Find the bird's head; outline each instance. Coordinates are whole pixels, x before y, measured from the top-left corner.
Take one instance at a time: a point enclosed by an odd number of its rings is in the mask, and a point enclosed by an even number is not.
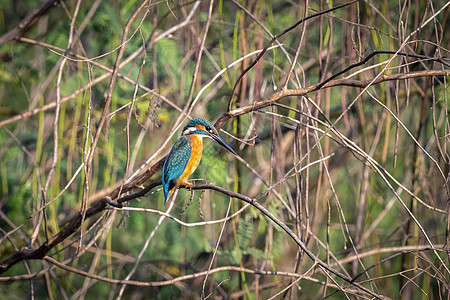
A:
[[[196,135],[203,138],[204,137],[212,139],[219,143],[222,146],[233,154],[237,155],[235,151],[219,136],[216,128],[208,121],[202,118],[197,118],[190,120],[187,124],[183,129],[182,135],[188,136],[191,135]]]

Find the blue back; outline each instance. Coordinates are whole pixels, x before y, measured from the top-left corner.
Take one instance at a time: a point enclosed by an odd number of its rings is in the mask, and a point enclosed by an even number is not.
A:
[[[181,175],[185,169],[191,155],[192,151],[189,137],[185,136],[181,136],[175,143],[172,148],[165,162],[163,167],[162,178],[163,190],[164,188],[165,204],[169,196],[169,192],[176,184],[178,179]]]
[[[181,136],[174,144],[163,166],[162,181],[166,205],[170,192],[176,184],[179,178],[185,169],[192,153],[192,149],[188,135],[195,134],[204,135],[208,135],[211,130],[217,131],[211,123],[205,119],[201,118],[194,118],[186,124],[186,125],[183,129],[183,134],[187,129],[191,129],[193,131],[188,131],[187,135]],[[190,128],[195,128],[195,125],[203,125],[207,131],[197,129],[193,130]]]

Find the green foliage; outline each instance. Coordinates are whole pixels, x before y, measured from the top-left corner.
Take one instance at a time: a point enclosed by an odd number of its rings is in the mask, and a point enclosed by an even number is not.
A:
[[[187,24],[183,23],[195,2],[151,1],[130,25],[121,62],[137,54],[119,70],[105,120],[105,95],[111,80],[108,69],[113,68],[119,53],[125,25],[142,0],[106,0],[88,18],[92,3],[82,1],[75,23],[75,39],[57,87],[59,64],[68,42],[76,1],[66,1],[49,9],[31,24],[16,40],[0,45],[0,121],[9,123],[0,128],[0,255],[2,261],[29,244],[38,221],[42,218],[32,250],[44,244],[79,213],[86,190],[88,207],[128,180],[148,158],[153,157],[146,170],[166,154],[180,133],[178,129],[166,144],[178,117],[204,117],[212,121],[227,113],[231,90],[245,67],[255,60],[256,54],[232,68],[227,66],[245,55],[268,45],[270,38],[266,30],[278,35],[305,15],[304,3],[281,1],[237,1],[252,13],[252,17],[229,1],[215,1],[203,51],[199,53],[206,28],[209,5],[202,2]],[[361,95],[362,87],[338,86],[308,93],[309,101],[299,93],[276,100],[281,106],[268,106],[237,116],[223,126],[220,134],[264,180],[274,185],[270,189],[248,168],[214,142],[205,138],[201,164],[191,177],[193,183],[210,183],[255,199],[303,239],[309,250],[326,262],[328,251],[343,261],[351,259],[355,249],[365,256],[341,266],[331,258],[329,264],[349,277],[371,268],[356,281],[383,297],[421,299],[448,296],[446,271],[432,251],[421,249],[428,243],[405,209],[409,208],[437,249],[446,242],[448,199],[446,175],[448,171],[448,76],[423,77],[374,83]],[[175,204],[164,204],[163,191],[158,187],[146,195],[125,204],[133,208],[164,211],[185,223],[221,221],[186,227],[167,217],[147,211],[113,212],[111,208],[84,221],[82,248],[79,230],[46,254],[80,271],[113,279],[126,279],[151,233],[150,241],[131,280],[156,283],[208,270],[217,245],[211,269],[230,266],[257,270],[294,272],[304,276],[281,296],[295,299],[368,297],[353,292],[356,288],[333,276],[326,286],[313,280],[326,280],[323,268],[311,268],[313,263],[284,231],[251,205],[242,211],[245,203],[233,198],[228,220],[224,221],[230,198],[214,190],[192,192],[180,188]],[[443,1],[403,1],[359,2],[306,22],[278,39],[283,47],[268,51],[236,87],[232,108],[252,107],[279,95],[302,37],[297,61],[287,88],[308,87],[361,60],[375,50],[401,51],[448,60],[448,8],[424,26],[420,25],[447,3]],[[35,299],[68,298],[104,299],[117,297],[121,286],[54,267],[32,279]],[[255,286],[260,299],[271,298],[298,278],[278,275],[258,275],[224,269],[209,275],[205,287],[205,295],[256,299]],[[358,81],[369,80],[379,75],[389,75],[449,67],[434,61],[397,57],[384,69],[392,54],[382,54],[338,77]],[[127,286],[122,298],[175,299],[201,296],[204,275],[157,287]],[[9,31],[43,0],[4,1],[0,7],[0,35]],[[30,281],[2,282],[0,294],[15,300],[31,297]],[[36,259],[18,263],[0,277],[38,273],[53,264]],[[58,91],[65,102],[61,104],[57,131],[57,158],[53,167],[55,103]],[[311,1],[306,15],[344,3],[339,1],[321,2]],[[86,186],[86,158],[101,127]],[[196,103],[189,102],[222,68],[227,71],[200,95]],[[374,159],[374,167],[362,153],[350,148],[354,144]],[[404,48],[398,49],[405,38],[420,27]],[[43,202],[50,203],[43,216],[39,210]],[[195,65],[201,53],[201,60],[194,78]],[[137,77],[144,89],[135,90]],[[159,171],[149,180],[159,180]],[[391,110],[379,105],[368,93]],[[295,176],[295,170],[309,165]],[[291,118],[275,117],[268,112]]]
[[[250,242],[252,236],[253,230],[253,225],[249,217],[245,216],[247,217],[241,219],[239,223],[237,234],[237,237],[238,243],[241,249],[243,249],[247,248]]]

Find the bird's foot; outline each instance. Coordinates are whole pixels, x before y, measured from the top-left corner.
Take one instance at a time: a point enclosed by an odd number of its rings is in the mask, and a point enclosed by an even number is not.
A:
[[[193,190],[191,189],[194,185],[193,184],[186,182],[183,183],[185,189],[189,190]]]

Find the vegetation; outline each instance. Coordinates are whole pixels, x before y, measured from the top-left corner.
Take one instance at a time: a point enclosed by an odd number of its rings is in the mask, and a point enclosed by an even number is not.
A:
[[[22,0],[3,3],[0,11],[0,294],[10,299],[115,299],[201,299],[205,298],[282,299],[360,298],[447,299],[450,293],[449,238],[450,220],[449,153],[450,137],[448,80],[450,75],[449,2],[437,0],[383,1],[172,1],[98,0],[94,1]],[[187,121],[197,116],[212,120],[241,158],[234,157],[209,140],[205,141],[202,162],[192,177],[193,189],[180,189],[165,206],[160,181],[165,156]]]

